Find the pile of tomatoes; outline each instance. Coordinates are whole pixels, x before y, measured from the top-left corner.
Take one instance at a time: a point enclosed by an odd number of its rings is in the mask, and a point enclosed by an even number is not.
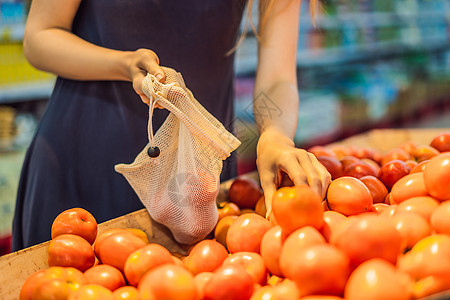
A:
[[[231,184],[228,201],[218,204],[219,220],[211,237],[192,245],[187,256],[171,253],[161,245],[149,242],[145,233],[137,228],[113,229],[97,234],[97,223],[90,213],[80,208],[70,209],[60,214],[53,223],[52,238],[48,248],[49,268],[35,273],[29,277],[22,287],[19,299],[191,299],[195,300],[208,299],[258,300],[271,299],[301,300],[365,299],[417,299],[450,289],[450,133],[442,133],[434,138],[429,146],[408,142],[384,154],[372,149],[342,146],[328,147],[318,146],[310,149],[330,172],[333,178],[324,200],[306,185],[296,186],[285,176],[272,201],[272,212],[267,219],[263,193],[258,184],[249,178],[238,178]]]

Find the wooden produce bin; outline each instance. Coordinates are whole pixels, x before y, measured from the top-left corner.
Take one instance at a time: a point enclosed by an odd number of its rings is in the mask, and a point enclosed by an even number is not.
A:
[[[27,278],[37,270],[44,269],[48,267],[47,261],[48,257],[47,253],[48,241],[44,243],[16,252],[0,257],[0,300],[17,299],[22,285]],[[398,146],[407,141],[413,141],[419,144],[429,144],[434,136],[444,131],[450,131],[450,129],[439,128],[435,129],[396,129],[374,130],[348,138],[330,145],[350,145],[358,147],[368,147],[376,149],[384,153],[393,148]],[[152,220],[146,210],[144,209],[122,216],[98,225],[98,234],[112,228],[138,228],[146,232],[150,241],[163,245],[172,253],[178,253],[186,256],[189,246],[179,244],[175,242],[169,230],[164,226]],[[221,189],[217,199],[217,203],[228,198],[227,194],[232,180],[221,183]],[[437,300],[450,299],[450,292],[449,291],[436,295],[432,296],[422,300]],[[255,172],[244,175],[257,180],[258,180],[258,174]]]

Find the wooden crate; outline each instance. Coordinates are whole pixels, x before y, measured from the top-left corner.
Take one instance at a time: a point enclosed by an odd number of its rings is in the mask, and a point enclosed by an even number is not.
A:
[[[48,267],[47,260],[47,249],[49,241],[17,252],[0,257],[0,299],[4,300],[17,299],[21,287],[28,276],[38,270],[43,269]],[[373,130],[366,133],[354,136],[333,144],[349,145],[374,148],[384,152],[397,146],[407,141],[414,141],[419,144],[429,144],[432,138],[438,134],[448,129],[439,128],[437,129],[397,129]],[[120,217],[98,225],[100,233],[112,228],[125,228],[130,227],[142,229],[148,236],[150,241],[161,244],[173,253],[178,253],[183,255],[187,254],[188,246],[183,246],[176,243],[173,238],[169,230],[164,226],[152,220],[147,211],[144,209]],[[227,198],[227,193],[232,181],[232,180],[221,183],[221,190],[217,199],[218,202],[222,201]],[[446,292],[432,297],[427,297],[426,300],[437,300],[450,299],[450,293]],[[258,179],[257,172],[245,175],[254,179]]]

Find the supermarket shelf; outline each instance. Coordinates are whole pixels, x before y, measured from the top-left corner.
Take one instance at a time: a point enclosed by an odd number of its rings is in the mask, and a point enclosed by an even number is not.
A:
[[[50,97],[54,84],[54,80],[49,80],[51,81],[47,81],[28,83],[24,83],[0,87],[0,104],[4,104],[25,101],[45,99]]]
[[[351,46],[328,48],[329,49],[305,50],[299,50],[297,54],[298,68],[304,68],[322,67],[324,66],[351,63],[362,61],[369,61],[386,57],[401,55],[423,51],[432,52],[442,50],[450,50],[450,40],[441,37],[435,38],[431,37],[419,42],[410,41],[410,43],[397,40],[395,41],[385,41]],[[237,75],[243,75],[254,74],[257,65],[256,46],[256,38],[249,38],[246,42],[241,45],[241,49],[238,50],[236,68]]]

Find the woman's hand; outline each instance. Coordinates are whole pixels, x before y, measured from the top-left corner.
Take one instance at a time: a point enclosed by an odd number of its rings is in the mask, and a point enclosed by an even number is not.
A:
[[[284,171],[291,179],[295,185],[307,184],[324,199],[328,186],[331,180],[331,176],[324,166],[319,162],[314,155],[302,149],[296,148],[292,140],[276,130],[272,129],[267,129],[261,135],[257,147],[257,166],[260,178],[261,185],[264,191],[265,199],[267,210],[267,216],[270,216],[272,209],[272,198],[281,181],[281,171]]]
[[[163,70],[159,64],[159,59],[155,52],[147,49],[139,49],[135,51],[130,53],[128,63],[130,75],[132,81],[133,87],[137,94],[141,97],[142,101],[148,105],[150,104],[150,99],[143,93],[142,88],[142,82],[145,77],[148,73],[153,75],[157,78],[159,82],[165,82],[165,74]],[[155,107],[160,107],[157,103]]]

